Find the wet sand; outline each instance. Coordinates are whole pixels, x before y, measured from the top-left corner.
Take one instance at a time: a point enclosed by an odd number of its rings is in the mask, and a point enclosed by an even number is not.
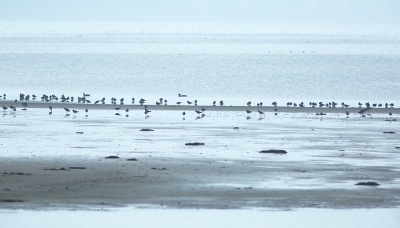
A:
[[[400,183],[399,174],[400,154],[399,121],[390,121],[388,114],[362,118],[356,113],[347,118],[342,114],[329,113],[322,118],[307,113],[281,113],[277,116],[271,113],[264,118],[258,118],[258,112],[249,120],[241,110],[249,107],[207,107],[206,118],[197,119],[194,112],[188,113],[185,121],[175,110],[196,109],[192,106],[148,106],[154,109],[162,108],[174,111],[161,110],[153,112],[151,118],[145,119],[142,112],[132,112],[128,118],[114,116],[114,111],[101,110],[89,113],[89,118],[82,113],[65,117],[65,110],[57,110],[50,116],[43,110],[48,104],[28,104],[28,111],[19,110],[14,114],[5,111],[1,119],[0,158],[0,209],[53,209],[66,208],[71,209],[139,205],[156,206],[170,208],[267,208],[280,209],[303,208],[384,208],[399,207]],[[265,149],[285,149],[287,154],[262,154],[258,152]],[[380,186],[359,186],[354,184],[371,181],[378,182]],[[204,146],[191,147],[184,144],[193,141],[204,142]],[[100,105],[90,109],[111,109],[116,106]],[[214,109],[227,110],[223,113],[207,111]],[[78,104],[67,104],[72,108],[84,107]],[[110,155],[120,156],[118,159],[105,159]],[[144,127],[155,131],[142,132]],[[288,110],[302,110],[299,108],[288,108]],[[136,105],[129,108],[140,108],[144,107]],[[83,167],[86,169],[75,169],[70,167]],[[138,161],[127,161],[133,157]],[[339,110],[331,108],[324,111]],[[389,135],[382,132],[394,132]]]

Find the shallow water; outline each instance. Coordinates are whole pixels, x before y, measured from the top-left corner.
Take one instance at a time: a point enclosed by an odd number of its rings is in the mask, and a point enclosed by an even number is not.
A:
[[[305,101],[312,100],[344,101],[351,100],[389,102],[399,102],[400,48],[399,35],[394,28],[366,27],[294,27],[290,25],[279,27],[252,27],[247,30],[241,25],[234,25],[215,27],[204,25],[198,27],[185,25],[181,31],[179,27],[144,25],[130,27],[125,24],[118,24],[114,27],[98,24],[94,26],[72,24],[61,24],[57,27],[52,27],[45,23],[41,24],[6,23],[0,33],[0,73],[3,79],[0,93],[8,93],[8,99],[17,99],[19,93],[40,95],[45,94],[80,96],[83,91],[99,98],[104,97],[177,97],[177,93],[183,93],[194,99],[215,99],[220,100],[253,99],[273,101],[277,99]]]

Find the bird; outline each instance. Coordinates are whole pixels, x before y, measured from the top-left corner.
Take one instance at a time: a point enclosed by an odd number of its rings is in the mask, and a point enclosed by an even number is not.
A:
[[[252,112],[251,110],[246,110],[246,112],[249,116]]]
[[[187,113],[183,112],[182,115],[185,116],[186,114]]]
[[[206,110],[203,106],[201,109],[202,113],[203,112]]]
[[[187,104],[190,105],[193,103],[189,101],[188,102],[187,100]]]
[[[144,114],[146,114],[146,115],[152,111],[146,109],[145,110]]]
[[[88,113],[88,109],[86,107],[85,112]]]
[[[52,106],[49,105],[49,108],[52,112]]]
[[[120,113],[115,113],[115,115],[120,116]]]
[[[187,95],[184,95],[179,93],[178,96],[181,97],[187,97]]]
[[[78,111],[74,109],[72,110],[74,114],[78,113]]]
[[[346,111],[347,119],[349,117],[349,113],[350,112]]]
[[[68,111],[69,113],[70,109],[66,108],[64,108],[67,113]]]
[[[389,112],[389,115],[392,116],[392,112]]]
[[[129,112],[129,109],[128,108],[124,111]]]
[[[83,97],[90,96],[90,94],[87,94],[83,93]]]
[[[216,103],[216,102],[214,99],[213,104],[214,107]]]
[[[120,110],[121,107],[116,107],[115,110],[118,110],[116,111]]]
[[[265,117],[265,113],[262,111],[258,110],[258,112],[260,115],[260,116],[264,115]]]
[[[250,106],[251,106],[251,101],[247,102],[247,105]]]
[[[180,102],[176,102],[177,105],[180,105],[182,103]]]
[[[200,115],[202,112],[197,110],[195,110],[196,113]]]
[[[3,110],[7,110],[8,108],[9,107],[3,106]]]

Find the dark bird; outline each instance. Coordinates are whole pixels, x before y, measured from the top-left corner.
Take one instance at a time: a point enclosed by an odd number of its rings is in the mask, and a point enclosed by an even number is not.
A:
[[[124,111],[129,112],[129,109],[128,108]]]
[[[251,106],[251,101],[247,102],[247,105],[250,106]]]
[[[260,116],[264,115],[265,117],[265,113],[262,111],[258,110],[258,112],[260,115]]]
[[[189,101],[188,102],[187,100],[187,104],[190,105],[193,103]]]
[[[347,118],[348,118],[350,113],[347,111],[346,112]]]
[[[72,110],[74,114],[78,113],[78,111],[74,109]]]
[[[118,110],[116,111],[120,110],[121,107],[116,107],[115,110]]]
[[[185,116],[186,114],[187,113],[183,112],[182,115]]]
[[[85,110],[86,114],[88,111],[87,107]]]
[[[177,105],[180,105],[182,103],[180,102],[176,102]]]
[[[213,104],[214,107],[216,103],[216,102],[214,99]]]
[[[389,112],[389,115],[392,116],[392,112]]]
[[[206,110],[203,106],[203,108],[201,108],[201,111],[204,112]]]
[[[52,110],[52,106],[49,106],[49,109]]]
[[[68,111],[69,113],[70,109],[66,108],[64,108],[67,113]]]
[[[3,106],[3,110],[7,110],[8,108],[9,107]]]
[[[251,110],[246,110],[246,112],[249,116],[252,112]]]
[[[201,114],[203,112],[196,110],[194,111],[198,114]]]
[[[144,114],[146,114],[146,115],[152,111],[146,109],[145,110]]]
[[[115,115],[120,116],[120,113],[115,113]]]
[[[89,95],[91,94],[87,94],[83,93],[83,97],[91,96]]]

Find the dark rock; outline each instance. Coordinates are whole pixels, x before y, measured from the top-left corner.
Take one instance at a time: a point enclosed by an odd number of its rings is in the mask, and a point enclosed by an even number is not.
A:
[[[135,158],[129,158],[131,159],[127,159],[127,161],[139,161]]]
[[[192,142],[188,143],[185,143],[185,145],[190,146],[196,146],[205,145],[205,143],[195,142],[192,143]]]
[[[104,158],[108,159],[118,159],[120,157],[116,156],[108,156]]]
[[[375,182],[360,182],[354,185],[356,185],[372,186],[376,186],[381,185]]]
[[[395,134],[395,132],[391,131],[387,131],[389,132],[382,132],[384,133],[391,134]]]
[[[400,147],[395,147],[395,149],[400,149]]]
[[[142,129],[139,131],[155,131],[152,129]]]
[[[279,150],[272,149],[268,150],[263,150],[258,153],[267,153],[280,154],[284,154],[288,153],[284,150]]]

